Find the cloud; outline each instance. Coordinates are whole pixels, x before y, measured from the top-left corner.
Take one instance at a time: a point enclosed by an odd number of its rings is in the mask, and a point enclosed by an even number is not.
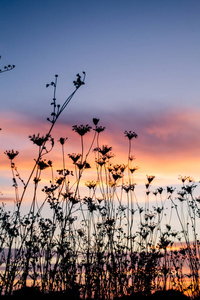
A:
[[[119,134],[123,135],[124,130],[134,130],[138,135],[137,147],[139,147],[142,152],[146,152],[146,155],[168,155],[170,152],[175,154],[190,153],[193,155],[197,155],[200,144],[199,136],[200,128],[200,124],[199,120],[200,110],[190,110],[183,110],[153,111],[145,112],[139,111],[127,112],[125,111],[120,113],[120,115],[115,115],[115,118],[112,118],[110,125],[108,125],[116,138],[119,139]]]
[[[68,157],[68,153],[81,153],[81,143],[80,136],[71,130],[73,125],[88,124],[92,126],[92,117],[100,118],[99,124],[106,127],[105,131],[101,133],[99,139],[100,145],[107,145],[112,146],[115,156],[112,162],[119,163],[127,163],[128,157],[128,139],[124,136],[124,131],[128,130],[134,131],[138,134],[138,138],[132,140],[132,153],[137,158],[133,163],[141,168],[137,171],[138,177],[144,178],[147,174],[153,173],[162,179],[174,176],[185,175],[197,176],[199,167],[199,157],[200,141],[199,136],[200,128],[199,117],[200,111],[196,109],[164,109],[136,110],[132,112],[123,111],[113,114],[99,111],[99,114],[85,111],[79,114],[72,113],[67,118],[63,115],[58,121],[53,130],[52,135],[55,139],[55,146],[52,152],[47,155],[45,159],[52,159],[56,168],[62,168],[61,147],[57,141],[61,137],[68,137],[65,147],[65,155],[67,162],[67,166],[72,167]],[[0,148],[1,153],[0,158],[1,170],[7,171],[10,163],[2,152],[13,149],[20,152],[16,159],[16,164],[21,175],[27,177],[34,164],[34,160],[37,156],[38,151],[37,146],[32,144],[27,136],[38,133],[45,134],[52,125],[44,119],[36,119],[26,115],[11,113],[5,113],[5,117],[1,119],[1,126],[3,130],[0,133],[0,137],[2,142]],[[84,153],[86,154],[89,148],[95,132],[93,130],[84,136]],[[89,156],[89,163],[94,163],[94,153]],[[92,146],[96,147],[96,143]]]
[[[148,148],[149,153],[161,156],[171,156],[178,155],[182,157],[189,155],[193,157],[198,155],[198,150],[200,146],[199,135],[200,129],[200,125],[198,120],[200,111],[181,111],[175,112],[163,112],[153,118],[151,117],[146,121],[145,126],[141,128],[143,149]]]

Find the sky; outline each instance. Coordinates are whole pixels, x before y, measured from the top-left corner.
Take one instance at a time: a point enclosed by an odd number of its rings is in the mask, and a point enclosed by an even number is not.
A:
[[[26,178],[35,157],[35,149],[27,136],[34,134],[45,134],[50,125],[46,120],[51,112],[52,89],[46,88],[46,84],[54,80],[54,75],[58,73],[57,100],[61,105],[74,89],[73,82],[77,73],[86,72],[85,86],[81,87],[59,119],[52,134],[57,139],[61,136],[69,137],[69,150],[73,152],[72,144],[78,147],[78,142],[73,137],[71,127],[76,124],[92,124],[92,117],[100,118],[100,125],[107,127],[102,136],[102,143],[111,145],[118,161],[125,162],[129,143],[124,136],[124,130],[136,131],[138,137],[133,143],[133,153],[136,158],[136,165],[140,167],[137,180],[145,182],[147,173],[155,175],[158,184],[170,185],[178,182],[179,175],[190,176],[199,182],[200,156],[200,123],[199,119],[200,111],[200,33],[200,2],[196,0],[189,1],[183,0],[119,0],[51,1],[0,0],[0,65],[13,64],[17,67],[11,71],[0,74],[0,143],[0,187],[5,199],[9,198],[10,175],[9,163],[4,154],[4,150],[17,150],[21,153],[17,158],[18,167]],[[60,149],[55,148],[54,157],[58,157]]]

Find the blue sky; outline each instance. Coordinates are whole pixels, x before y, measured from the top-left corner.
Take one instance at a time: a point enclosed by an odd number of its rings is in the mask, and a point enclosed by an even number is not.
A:
[[[48,97],[46,90],[44,89],[45,83],[52,79],[55,73],[60,74],[60,93],[64,97],[70,82],[75,74],[83,70],[87,71],[87,86],[84,92],[84,105],[86,109],[91,108],[111,111],[118,106],[128,110],[134,106],[155,106],[182,105],[184,100],[186,105],[197,105],[199,97],[199,50],[200,46],[199,31],[200,22],[199,18],[200,6],[199,1],[81,1],[1,1],[1,26],[2,30],[0,47],[3,63],[11,62],[16,64],[15,74],[7,74],[1,80],[7,89],[3,89],[3,97],[8,91],[8,85],[12,85],[6,109],[10,105],[17,109],[19,104],[23,104],[25,110],[29,110],[30,105],[36,108],[42,97]],[[20,98],[14,100],[14,94]],[[74,105],[72,109],[78,109]],[[34,101],[35,105],[29,104]]]
[[[1,135],[4,142],[1,148],[3,152],[5,147],[15,147],[11,144],[16,141],[12,135],[12,126],[18,128],[18,146],[27,148],[27,132],[22,130],[27,128],[30,134],[41,131],[51,110],[50,103],[53,92],[44,86],[54,79],[54,73],[59,75],[57,99],[61,104],[71,92],[76,73],[83,71],[87,73],[85,86],[81,88],[61,117],[60,124],[70,125],[88,123],[94,117],[99,117],[104,125],[110,130],[112,136],[123,135],[124,130],[132,130],[137,132],[139,137],[135,148],[144,171],[146,165],[148,172],[151,168],[161,176],[164,176],[167,162],[171,161],[169,173],[176,176],[179,171],[174,172],[174,168],[182,167],[184,172],[196,175],[199,168],[199,143],[200,84],[199,86],[200,70],[199,64],[200,58],[200,2],[196,0],[189,1],[181,0],[165,1],[155,0],[121,1],[117,0],[101,1],[93,0],[79,1],[44,1],[0,0],[0,19],[1,37],[0,42],[1,66],[11,63],[17,65],[13,71],[2,74],[0,84],[1,91],[0,116],[2,131]],[[122,140],[117,138],[119,145]],[[153,164],[147,165],[150,160]]]

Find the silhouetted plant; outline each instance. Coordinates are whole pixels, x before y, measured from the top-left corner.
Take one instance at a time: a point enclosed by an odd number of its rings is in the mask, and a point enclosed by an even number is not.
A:
[[[37,288],[44,294],[67,292],[71,294],[76,293],[78,298],[87,299],[109,299],[120,296],[137,294],[149,296],[155,291],[175,289],[193,296],[199,296],[199,258],[200,253],[197,222],[200,216],[200,198],[194,196],[197,185],[190,177],[180,177],[182,185],[178,191],[173,187],[156,187],[154,191],[152,185],[156,180],[154,175],[146,175],[144,199],[138,199],[136,195],[137,189],[135,174],[139,167],[134,164],[135,159],[132,148],[132,144],[138,136],[134,131],[125,131],[124,135],[128,140],[128,153],[126,163],[113,162],[114,156],[112,146],[101,144],[101,136],[105,130],[104,126],[99,125],[100,119],[94,117],[91,124],[72,125],[72,130],[80,140],[80,151],[76,153],[72,152],[65,155],[65,147],[68,142],[67,137],[61,137],[56,142],[51,134],[58,118],[72,98],[78,88],[84,84],[85,72],[82,80],[79,74],[74,82],[75,90],[67,99],[62,106],[57,104],[56,93],[58,75],[47,87],[53,87],[52,113],[49,118],[50,128],[46,134],[33,134],[29,136],[37,150],[35,163],[28,179],[24,181],[21,177],[16,166],[18,151],[10,150],[5,152],[11,164],[12,182],[15,192],[15,209],[13,213],[6,211],[4,204],[0,208],[0,264],[2,268],[0,287],[1,294],[11,295],[15,290],[26,290],[29,285],[33,288]],[[55,170],[53,161],[45,158],[47,154],[53,154],[55,142],[61,146],[61,166],[59,170]],[[33,182],[32,198],[28,213],[23,216],[22,211],[23,200],[28,187]],[[50,178],[49,183],[42,187],[43,201],[38,201],[41,181],[45,169],[49,170]],[[180,228],[173,228],[172,216],[176,216],[180,224]],[[91,178],[87,177],[90,166],[95,166],[96,173],[92,173]],[[90,144],[85,138],[86,134],[90,140]],[[44,215],[47,209],[48,217]]]

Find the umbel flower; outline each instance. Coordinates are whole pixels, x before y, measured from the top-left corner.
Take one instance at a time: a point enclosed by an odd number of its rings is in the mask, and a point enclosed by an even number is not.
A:
[[[74,164],[77,162],[82,155],[80,153],[76,154],[77,153],[71,153],[73,154],[68,154],[69,158],[71,158]]]
[[[7,155],[10,160],[12,160],[20,153],[18,151],[10,150],[7,151],[7,149],[4,153]]]
[[[89,181],[85,182],[85,185],[90,189],[95,189],[97,185],[97,182],[92,180],[93,181]]]
[[[123,185],[122,184],[122,189],[123,189],[128,193],[130,190],[133,191],[135,190],[135,187],[136,183],[131,184]]]
[[[182,176],[180,175],[178,179],[182,181],[183,184],[188,178],[188,176]]]
[[[194,184],[190,184],[192,185],[187,185],[182,187],[183,190],[187,192],[187,193],[192,195],[193,190],[198,186]]]
[[[93,152],[94,151],[96,151],[100,153],[104,156],[113,149],[112,148],[112,147],[107,146],[109,145],[102,145],[102,148],[98,147],[94,148]]]
[[[137,165],[136,167],[130,168],[129,169],[131,173],[135,173],[134,172],[139,169],[139,167]]]
[[[96,163],[102,167],[102,166],[106,164],[106,157],[102,157],[98,159],[95,159]]]
[[[135,132],[131,131],[125,131],[124,133],[127,138],[128,136],[129,141],[130,140],[133,138],[137,138],[138,136]]]
[[[147,177],[148,184],[149,184],[154,180],[155,176],[153,175],[146,175]]]
[[[105,127],[99,126],[95,126],[97,127],[93,130],[96,131],[98,133],[103,132],[105,129]]]
[[[112,171],[112,176],[115,182],[116,181],[119,179],[122,178],[123,174],[120,172],[116,171]]]
[[[170,186],[167,186],[167,193],[172,194],[175,190],[176,189]]]
[[[38,135],[33,134],[32,136],[30,135],[29,137],[31,141],[35,144],[40,147],[41,146],[49,139],[49,136],[48,135],[44,136],[40,136],[38,132]]]
[[[76,165],[80,171],[81,170],[84,168],[87,169],[91,168],[90,164],[85,161],[83,163],[81,162],[77,162]]]
[[[98,126],[97,126],[99,122],[99,119],[97,118],[93,118],[93,123],[95,126],[95,128],[93,130],[97,132],[98,134],[106,129],[104,128],[106,127]]]
[[[44,160],[39,160],[38,163],[38,168],[41,170],[43,170],[49,167],[50,166],[49,163]]]
[[[87,124],[85,126],[83,125],[78,126],[76,125],[72,126],[73,128],[72,130],[76,132],[81,136],[85,135],[88,131],[89,133],[92,127]]]

